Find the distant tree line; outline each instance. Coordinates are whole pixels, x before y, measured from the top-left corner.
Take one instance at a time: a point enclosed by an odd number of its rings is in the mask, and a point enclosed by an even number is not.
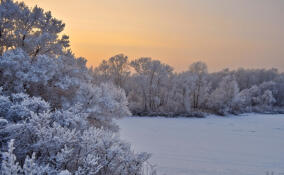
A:
[[[247,69],[241,68],[237,70],[233,70],[225,69],[219,72],[209,73],[206,63],[200,62],[196,62],[190,65],[187,71],[178,73],[170,66],[159,61],[148,58],[140,58],[130,61],[127,56],[120,54],[103,61],[98,67],[94,68],[95,83],[112,82],[117,86],[125,90],[130,110],[134,115],[155,115],[176,116],[180,115],[187,116],[202,115],[205,113],[212,113],[222,115],[246,113],[246,112],[275,113],[282,113],[284,110],[284,73],[279,73],[277,69]]]

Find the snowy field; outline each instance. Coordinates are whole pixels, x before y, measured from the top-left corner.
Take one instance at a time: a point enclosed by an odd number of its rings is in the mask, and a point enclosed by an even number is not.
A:
[[[121,129],[120,134],[123,139],[131,143],[136,151],[144,151],[152,153],[152,157],[150,162],[156,164],[159,174],[176,175],[265,175],[269,174],[280,175],[284,175],[284,115],[270,115],[248,114],[248,115],[225,117],[210,116],[204,119],[192,118],[161,118],[137,117],[127,118],[117,121]]]

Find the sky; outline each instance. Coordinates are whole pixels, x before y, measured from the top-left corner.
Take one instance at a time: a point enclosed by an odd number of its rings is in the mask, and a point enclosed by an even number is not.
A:
[[[142,57],[151,57],[159,60],[174,67],[176,71],[182,71],[187,70],[190,64],[196,61],[202,61],[207,63],[210,71],[218,71],[225,68],[236,69],[240,67],[251,68],[269,68],[274,67],[284,72],[284,0],[79,0],[23,0],[27,5],[32,6],[37,5],[52,12],[53,16],[64,21],[66,25],[64,33],[70,35],[71,47],[76,56],[81,56],[87,58],[89,66],[97,66],[103,59],[107,59],[114,55],[122,53],[128,56],[130,60]]]

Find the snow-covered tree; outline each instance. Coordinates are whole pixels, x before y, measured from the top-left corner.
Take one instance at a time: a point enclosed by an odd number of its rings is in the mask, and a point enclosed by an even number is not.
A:
[[[284,73],[281,74],[276,78],[274,82],[275,82],[275,86],[276,92],[274,95],[275,99],[276,99],[276,103],[274,103],[278,106],[284,106]]]
[[[231,72],[235,77],[237,82],[238,82],[240,90],[246,89],[250,88],[255,85],[258,86],[263,83],[265,82],[272,81],[277,78],[278,74],[278,70],[274,68],[270,69],[247,69],[241,68],[239,69]]]
[[[167,107],[172,111],[178,114],[183,114],[190,113],[192,110],[192,101],[191,97],[192,91],[195,86],[195,77],[188,71],[179,74],[175,74],[171,82],[172,84],[169,91],[169,100],[168,105]]]
[[[123,88],[121,87],[125,87],[125,83],[130,74],[130,69],[128,59],[128,57],[123,55],[124,54],[119,54],[110,58],[106,61],[107,60],[103,60],[101,64],[94,70],[96,78],[97,77],[99,77],[101,82],[110,81],[111,81],[117,86]]]
[[[157,60],[153,60],[150,58],[139,58],[131,62],[131,67],[133,67],[136,72],[133,76],[134,82],[136,82],[136,87],[133,91],[131,95],[139,95],[141,100],[140,104],[138,108],[142,109],[141,113],[142,112],[160,112],[161,108],[167,103],[168,97],[167,95],[170,79],[172,75],[173,68],[171,66],[164,64]],[[128,98],[133,100],[133,97]]]
[[[193,74],[191,75],[194,76],[194,87],[193,87],[191,92],[192,94],[192,107],[197,110],[202,108],[206,102],[206,101],[208,98],[208,93],[210,89],[210,85],[208,79],[208,71],[207,66],[205,63],[201,62],[194,62],[196,63],[191,64],[189,68],[189,72]]]
[[[3,87],[3,92],[6,93],[27,93],[31,96],[39,96],[50,103],[53,110],[62,108],[64,109],[68,109],[77,104],[80,104],[85,111],[89,114],[89,119],[97,126],[102,127],[117,128],[111,123],[112,118],[117,118],[129,115],[129,111],[127,107],[127,100],[124,91],[115,87],[108,83],[100,85],[95,85],[92,83],[93,77],[86,65],[86,60],[82,58],[75,58],[72,56],[66,56],[64,55],[57,58],[52,58],[46,55],[40,55],[34,61],[21,49],[6,51],[3,56],[0,56],[0,83]]]
[[[224,115],[233,112],[234,104],[239,102],[236,101],[238,100],[237,95],[239,92],[239,90],[238,85],[233,76],[229,75],[225,77],[224,77],[222,81],[220,82],[219,87],[212,92],[208,101],[208,105],[210,109],[220,114]]]
[[[29,55],[34,58],[40,54],[46,54],[52,56],[64,53],[69,46],[69,39],[67,35],[61,35],[61,32],[64,30],[65,24],[53,17],[52,18],[51,12],[44,12],[43,9],[36,6],[31,9],[22,2],[21,3],[15,2],[12,0],[2,0],[0,4],[0,56],[6,51],[10,49],[21,48]]]
[[[271,107],[276,101],[275,98],[274,98],[271,90],[266,90],[261,97],[262,105]]]
[[[1,88],[0,92],[0,146],[3,151],[1,158],[1,174],[79,174],[117,175],[126,174],[142,174],[144,164],[150,155],[146,153],[135,153],[128,144],[120,140],[115,132],[118,128],[112,119],[130,115],[128,104],[124,91],[110,83],[96,83],[93,70],[86,67],[86,59],[80,57],[76,58],[69,49],[69,40],[67,36],[62,34],[65,25],[60,21],[54,18],[51,14],[38,7],[28,8],[23,2],[19,3],[12,0],[1,0],[0,5],[0,84]],[[127,58],[118,56],[110,60],[116,70],[113,74],[121,73],[121,65]],[[115,78],[118,84],[122,83],[122,78]],[[12,143],[8,146],[9,140],[14,140],[14,144]]]

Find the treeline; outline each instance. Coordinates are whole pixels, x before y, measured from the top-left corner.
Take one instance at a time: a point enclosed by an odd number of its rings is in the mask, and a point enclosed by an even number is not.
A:
[[[187,116],[202,116],[206,113],[212,113],[222,115],[233,114],[237,114],[249,112],[272,113],[282,113],[284,104],[284,73],[279,73],[277,69],[243,69],[233,70],[225,69],[219,72],[209,73],[206,63],[200,62],[196,62],[190,65],[187,71],[179,73],[175,72],[171,66],[150,58],[141,58],[129,61],[127,56],[120,54],[103,61],[100,65],[94,69],[95,82],[99,84],[103,82],[111,81],[117,86],[125,90],[131,112],[135,115],[153,115],[176,116],[180,115]]]

